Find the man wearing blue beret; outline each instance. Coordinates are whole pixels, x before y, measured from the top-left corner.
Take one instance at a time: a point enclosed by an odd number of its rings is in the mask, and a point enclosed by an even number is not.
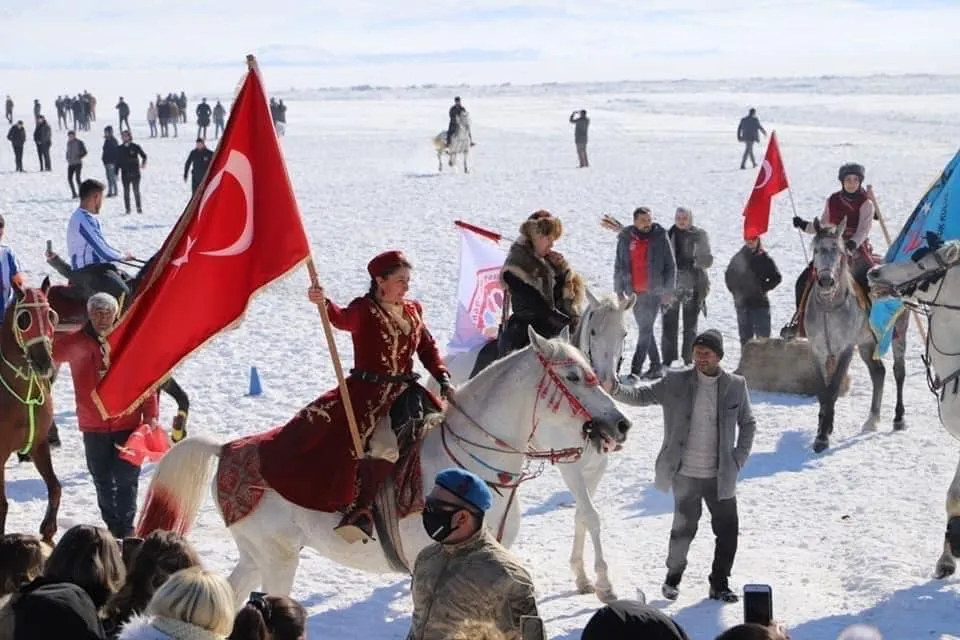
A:
[[[436,542],[422,550],[415,563],[411,590],[414,604],[413,618],[408,640],[449,640],[464,621],[491,622],[503,632],[508,640],[519,640],[521,616],[538,616],[532,579],[520,562],[496,540],[485,526],[484,517],[493,504],[493,496],[487,484],[475,474],[459,468],[449,468],[436,475],[434,488],[427,497],[422,515],[424,530]]]

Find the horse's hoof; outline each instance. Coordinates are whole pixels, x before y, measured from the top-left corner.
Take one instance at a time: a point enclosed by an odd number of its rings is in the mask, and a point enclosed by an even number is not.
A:
[[[577,589],[579,594],[592,594],[596,592],[594,584],[588,581],[589,582],[579,583],[577,585]]]
[[[597,590],[596,594],[599,601],[600,601],[606,604],[618,600],[617,596],[612,588],[607,590]]]
[[[955,563],[951,562],[938,562],[934,576],[937,579],[943,579],[951,576],[955,573],[956,567]]]
[[[906,420],[895,420],[893,424],[893,431],[902,431],[906,430],[907,426]]]
[[[878,423],[872,420],[868,420],[862,425],[861,433],[875,433],[878,429]]]
[[[816,453],[820,453],[825,450],[829,447],[829,442],[827,438],[817,437],[815,440],[813,447],[813,451]]]

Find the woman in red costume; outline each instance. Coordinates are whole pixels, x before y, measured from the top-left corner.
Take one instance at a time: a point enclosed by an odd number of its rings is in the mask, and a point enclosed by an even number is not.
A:
[[[336,328],[352,333],[355,367],[350,372],[347,385],[359,430],[365,448],[379,421],[388,416],[395,432],[439,409],[439,402],[417,382],[419,375],[413,372],[415,355],[440,384],[440,396],[445,399],[451,392],[450,377],[434,340],[424,323],[421,303],[404,298],[409,288],[412,266],[401,251],[389,251],[376,256],[367,266],[371,279],[369,292],[343,308],[326,298],[323,287],[311,287],[308,294],[311,302],[325,305],[331,322]],[[313,401],[261,446],[261,471],[265,480],[284,497],[301,506],[330,512],[345,511],[337,530],[348,541],[365,540],[373,535],[373,520],[370,509],[381,485],[393,470],[393,462],[368,456],[356,461],[344,405],[339,388],[334,388]]]

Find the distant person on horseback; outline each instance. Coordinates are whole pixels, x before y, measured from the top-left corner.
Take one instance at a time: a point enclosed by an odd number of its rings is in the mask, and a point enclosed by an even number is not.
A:
[[[121,260],[129,261],[135,258],[131,253],[122,253],[108,244],[103,236],[99,222],[96,217],[99,213],[103,202],[105,185],[97,180],[87,179],[80,186],[80,206],[71,216],[67,230],[67,246],[71,264],[78,285],[89,290],[88,295],[97,292],[106,292],[118,300],[129,295],[130,291],[120,271],[111,263]]]
[[[454,99],[454,105],[449,108],[449,123],[446,138],[446,146],[449,147],[451,139],[458,129],[458,117],[467,113],[466,109],[462,106],[460,97],[456,96]],[[470,143],[473,147],[472,133],[468,131],[470,135]]]
[[[569,265],[563,255],[553,250],[554,243],[563,235],[562,222],[543,209],[531,215],[520,227],[520,236],[511,246],[501,271],[501,279],[513,310],[501,331],[499,339],[499,356],[503,357],[526,346],[529,342],[528,327],[532,326],[539,335],[549,338],[557,337],[566,326],[572,333],[576,328],[586,294],[584,280]]]
[[[869,292],[866,274],[875,263],[869,236],[877,209],[863,186],[865,175],[864,165],[849,163],[839,167],[838,176],[842,188],[828,197],[820,221],[820,225],[834,227],[845,221],[845,226],[842,231],[845,247],[851,259],[851,273],[864,294]],[[792,321],[781,332],[781,337],[790,338],[797,336],[802,313],[802,302],[814,278],[811,262],[798,278],[795,285],[797,311]],[[808,234],[815,234],[814,224],[795,215],[793,219],[793,226]]]
[[[356,461],[345,407],[338,387],[324,393],[261,444],[261,471],[268,484],[287,499],[303,507],[331,512],[346,511],[336,530],[348,543],[373,538],[374,526],[371,508],[382,485],[393,471],[395,458],[378,457],[368,446],[375,431],[384,426],[406,440],[415,441],[414,431],[427,414],[439,411],[440,402],[418,383],[419,375],[412,370],[417,356],[440,385],[440,397],[446,399],[453,389],[437,345],[423,320],[422,304],[407,298],[412,266],[401,251],[389,251],[376,256],[366,267],[371,280],[369,292],[342,308],[328,299],[322,287],[310,287],[308,294],[312,303],[325,305],[332,325],[353,335],[354,365],[346,384],[367,456]]]

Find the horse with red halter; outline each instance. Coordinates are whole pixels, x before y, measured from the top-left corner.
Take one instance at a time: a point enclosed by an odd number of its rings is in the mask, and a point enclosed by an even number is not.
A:
[[[51,308],[46,295],[49,287],[46,281],[40,289],[14,287],[14,299],[8,307],[0,329],[0,459],[5,460],[14,451],[30,455],[47,488],[47,508],[39,530],[43,539],[51,543],[56,532],[61,486],[53,469],[48,434],[53,418],[51,382],[54,373],[53,342],[58,316]],[[0,467],[0,534],[4,533],[8,504],[5,493],[3,467]]]

